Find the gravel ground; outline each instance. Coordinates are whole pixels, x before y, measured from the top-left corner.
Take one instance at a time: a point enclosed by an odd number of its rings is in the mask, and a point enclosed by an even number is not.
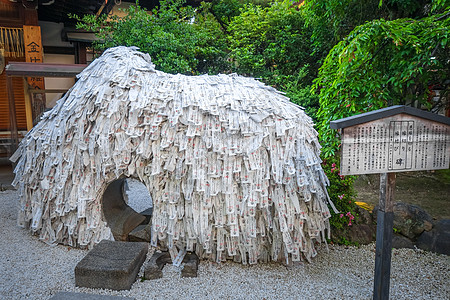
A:
[[[172,266],[166,266],[163,271],[164,277],[157,280],[137,281],[130,291],[113,291],[96,289],[78,288],[74,285],[74,267],[86,255],[87,251],[63,246],[49,246],[16,225],[17,192],[12,190],[0,192],[0,250],[0,299],[48,299],[58,291],[67,291],[126,296],[138,299],[316,299],[372,299],[375,244],[359,247],[330,246],[328,254],[323,247],[311,264],[301,263],[287,268],[279,263],[261,264],[254,266],[245,266],[232,262],[220,264],[204,261],[199,264],[198,278],[179,278],[180,269]],[[392,257],[391,282],[390,294],[392,299],[450,299],[450,257],[443,255],[439,255],[418,250],[404,249],[394,250]]]

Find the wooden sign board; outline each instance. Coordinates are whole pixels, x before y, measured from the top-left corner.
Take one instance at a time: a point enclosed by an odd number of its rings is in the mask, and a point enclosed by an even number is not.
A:
[[[39,26],[32,26],[24,25],[23,28],[24,35],[25,53],[26,62],[39,63],[43,63],[43,56],[41,36],[41,31]],[[29,85],[35,89],[39,89],[43,90],[45,89],[44,82],[44,77],[29,77],[28,80]]]
[[[390,272],[393,225],[394,214],[393,209],[393,198],[396,172],[442,169],[449,169],[450,153],[450,118],[423,111],[419,109],[398,105],[330,122],[330,128],[335,129],[341,129],[341,175],[350,175],[380,173],[380,198],[377,216],[377,226],[373,300],[389,299]]]
[[[349,175],[428,170],[449,168],[450,156],[450,125],[441,123],[403,113],[392,116],[344,128],[341,137],[342,144],[341,163],[341,175]]]

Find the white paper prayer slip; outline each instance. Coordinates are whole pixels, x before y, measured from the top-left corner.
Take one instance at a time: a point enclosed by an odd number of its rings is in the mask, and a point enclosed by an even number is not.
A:
[[[109,183],[122,176],[138,178],[146,185],[153,199],[151,246],[156,246],[160,240],[171,249],[171,253],[177,265],[186,251],[195,251],[199,256],[220,262],[228,258],[244,263],[254,264],[260,261],[286,259],[295,261],[316,256],[314,241],[325,241],[325,231],[329,234],[329,214],[326,187],[328,181],[320,165],[317,134],[310,119],[301,108],[271,87],[252,79],[236,75],[198,76],[171,75],[156,71],[148,56],[132,48],[119,47],[109,49],[79,74],[77,83],[42,119],[24,138],[11,160],[17,161],[15,184],[20,191],[19,224],[38,234],[46,243],[60,243],[75,246],[94,245],[102,239],[114,239],[102,212],[102,195]]]

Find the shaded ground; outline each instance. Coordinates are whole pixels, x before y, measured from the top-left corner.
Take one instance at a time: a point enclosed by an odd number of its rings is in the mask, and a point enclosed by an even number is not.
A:
[[[9,161],[5,158],[0,158],[0,191],[2,191],[6,189],[12,189],[11,182],[13,181],[14,177],[12,167]]]
[[[425,210],[435,219],[450,219],[450,170],[435,170],[437,171],[414,172],[407,172],[397,173],[396,186],[394,197],[394,202],[403,202],[416,205],[421,207]],[[355,189],[357,193],[356,201],[365,202],[374,206],[378,204],[379,198],[379,175],[360,175],[355,182]]]

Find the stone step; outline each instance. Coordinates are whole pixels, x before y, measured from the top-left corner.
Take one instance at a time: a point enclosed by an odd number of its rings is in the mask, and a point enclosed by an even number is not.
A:
[[[75,268],[75,283],[77,287],[99,288],[117,290],[129,290],[135,281],[140,268],[145,261],[148,250],[148,243],[138,242],[128,242],[103,240],[98,244],[79,262]]]

